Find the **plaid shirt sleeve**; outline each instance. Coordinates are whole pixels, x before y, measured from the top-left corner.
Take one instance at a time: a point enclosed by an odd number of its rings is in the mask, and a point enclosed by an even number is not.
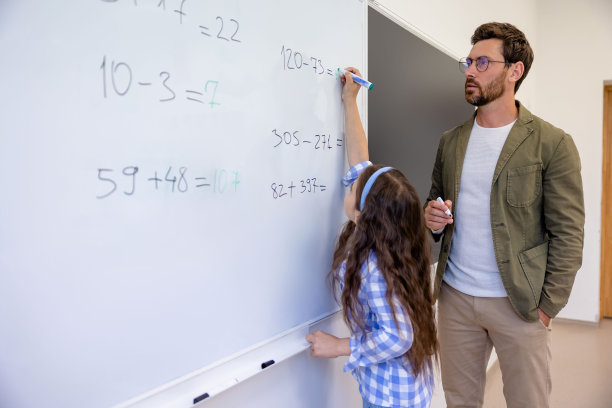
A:
[[[373,163],[369,161],[364,161],[359,163],[358,163],[349,169],[345,175],[342,179],[342,182],[345,187],[352,185],[357,179],[363,170]]]
[[[345,366],[343,371],[351,371],[358,367],[368,367],[401,356],[410,349],[413,339],[413,329],[408,315],[397,299],[393,301],[398,325],[394,321],[390,306],[386,298],[386,282],[377,266],[375,259],[370,259],[362,268],[363,279],[362,284],[362,289],[367,300],[367,305],[371,313],[375,316],[372,331],[352,334],[350,338],[350,344],[351,354]]]

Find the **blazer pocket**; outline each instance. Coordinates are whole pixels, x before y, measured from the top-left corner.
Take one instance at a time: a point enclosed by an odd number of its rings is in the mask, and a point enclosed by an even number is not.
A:
[[[526,207],[534,203],[536,199],[540,196],[542,189],[542,163],[511,169],[508,171],[507,182],[507,201],[510,206],[517,207]]]
[[[545,276],[548,254],[548,241],[545,242],[527,250],[520,252],[518,257],[524,274],[530,287],[536,307],[539,303],[540,298]]]

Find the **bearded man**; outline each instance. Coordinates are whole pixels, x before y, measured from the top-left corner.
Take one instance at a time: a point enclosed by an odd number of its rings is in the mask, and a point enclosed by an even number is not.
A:
[[[442,239],[435,281],[435,292],[438,297],[440,354],[442,381],[448,407],[482,407],[487,364],[493,346],[497,353],[504,383],[504,394],[508,407],[548,407],[551,389],[550,322],[566,304],[577,272],[582,262],[584,208],[580,158],[572,138],[566,133],[532,114],[514,98],[533,61],[533,52],[524,34],[512,24],[488,23],[478,27],[471,38],[472,48],[468,56],[459,62],[465,77],[465,97],[467,102],[477,107],[473,116],[463,124],[444,133],[440,141],[432,176],[432,184],[425,210],[425,220],[436,241]]]

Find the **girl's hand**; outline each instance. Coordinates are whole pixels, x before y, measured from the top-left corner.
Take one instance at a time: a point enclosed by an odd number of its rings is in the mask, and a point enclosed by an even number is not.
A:
[[[344,70],[351,72],[345,75],[341,73],[341,82],[343,83],[342,96],[342,100],[346,103],[351,101],[355,101],[358,93],[361,87],[362,86],[356,83],[352,80],[352,72],[356,75],[361,77],[361,74],[359,70],[353,67],[348,67]]]
[[[349,338],[339,338],[319,330],[307,335],[305,340],[311,343],[311,357],[330,358],[334,358],[343,355],[347,356],[350,355],[350,349]]]

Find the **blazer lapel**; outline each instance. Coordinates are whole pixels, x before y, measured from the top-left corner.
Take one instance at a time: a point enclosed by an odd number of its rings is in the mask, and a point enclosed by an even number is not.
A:
[[[469,139],[472,129],[474,121],[476,117],[476,113],[475,112],[471,119],[465,122],[462,126],[458,136],[455,155],[456,160],[455,177],[454,195],[451,199],[453,203],[457,203],[460,188],[460,184],[462,172],[462,169]]]
[[[533,120],[531,113],[516,101],[519,111],[519,115],[505,142],[496,165],[492,182],[492,186],[496,182],[503,169],[518,147],[534,130],[529,125]]]

